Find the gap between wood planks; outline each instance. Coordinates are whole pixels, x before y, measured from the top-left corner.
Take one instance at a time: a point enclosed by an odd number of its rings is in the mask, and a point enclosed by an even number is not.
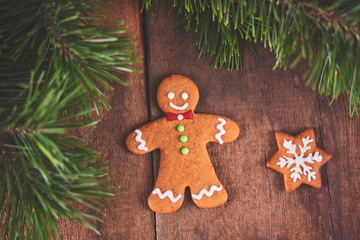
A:
[[[320,123],[319,133],[321,141],[320,144],[321,145],[321,149],[324,149],[323,138],[322,134],[323,122],[323,118],[320,101],[320,97],[318,93],[317,96],[317,101],[319,113]],[[325,163],[324,169],[327,185],[327,190],[329,198],[329,206],[332,205],[332,199],[329,182],[328,175],[327,165]],[[327,212],[328,212],[331,225],[332,234],[332,238],[335,239],[336,239],[335,235],[335,231],[334,226],[333,217],[332,213],[330,209],[328,209]]]
[[[141,21],[143,33],[143,54],[144,70],[145,82],[146,94],[148,113],[148,121],[151,122],[152,120],[151,118],[152,114],[150,102],[150,90],[149,86],[150,82],[149,79],[148,62],[148,58],[147,58],[149,53],[148,50],[147,31],[148,31],[146,27],[146,10],[145,10],[141,13],[141,17],[142,23]],[[152,172],[153,186],[155,185],[155,175],[154,156],[154,152],[150,152],[151,156],[152,165],[151,163],[152,168]],[[154,235],[156,240],[158,238],[157,233],[157,223],[156,212],[154,212]],[[141,11],[141,9],[138,10]]]

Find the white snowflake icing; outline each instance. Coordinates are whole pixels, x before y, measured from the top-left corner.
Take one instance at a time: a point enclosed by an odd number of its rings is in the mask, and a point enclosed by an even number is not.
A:
[[[286,166],[289,168],[294,165],[290,170],[291,174],[290,176],[295,183],[299,179],[301,179],[301,175],[308,175],[308,181],[311,181],[312,179],[316,179],[316,172],[311,171],[312,167],[305,164],[308,163],[321,162],[323,158],[319,153],[320,152],[315,152],[314,156],[311,152],[305,158],[304,155],[307,151],[311,149],[311,147],[306,145],[314,141],[309,136],[303,139],[302,137],[303,146],[299,145],[298,146],[300,150],[301,154],[299,156],[296,151],[296,145],[291,142],[293,141],[287,141],[285,138],[283,145],[286,149],[288,149],[287,153],[294,155],[294,157],[292,158],[285,156],[279,158],[279,162],[276,163],[282,168]]]

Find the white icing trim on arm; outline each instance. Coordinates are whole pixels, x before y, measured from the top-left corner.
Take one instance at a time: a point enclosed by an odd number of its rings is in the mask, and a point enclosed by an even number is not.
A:
[[[172,191],[170,190],[168,190],[163,193],[162,194],[159,188],[156,188],[152,193],[152,194],[156,194],[158,195],[160,199],[165,199],[163,198],[167,197],[174,203],[176,203],[182,196],[182,194],[180,194],[176,197],[174,197],[174,195]]]
[[[148,148],[145,146],[146,142],[141,138],[142,134],[142,132],[138,129],[136,129],[135,132],[137,134],[135,138],[136,141],[140,143],[139,144],[137,147],[138,150],[147,151],[148,151]]]
[[[218,118],[218,119],[220,122],[216,127],[219,131],[216,135],[215,133],[215,137],[221,145],[222,143],[223,145],[223,141],[221,137],[222,136],[226,133],[225,129],[222,127],[226,124],[226,120],[222,118]]]
[[[218,188],[216,185],[213,185],[211,186],[209,191],[206,190],[206,188],[202,189],[199,194],[192,194],[192,198],[197,199],[195,200],[199,200],[202,199],[203,195],[207,195],[205,196],[211,197],[214,193],[214,191],[219,191],[219,193],[222,189],[222,185],[221,184]]]
[[[170,107],[177,110],[183,110],[187,108],[188,107],[188,103],[184,103],[184,105],[180,106],[178,106],[174,104],[171,102],[169,102]]]

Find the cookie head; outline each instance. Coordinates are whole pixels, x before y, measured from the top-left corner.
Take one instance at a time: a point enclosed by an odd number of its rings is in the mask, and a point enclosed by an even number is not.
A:
[[[163,80],[160,84],[157,93],[157,98],[159,106],[163,112],[167,113],[169,112],[178,114],[180,113],[184,113],[190,110],[194,111],[199,99],[199,92],[197,87],[194,82],[190,79],[184,76],[180,75],[171,75]]]

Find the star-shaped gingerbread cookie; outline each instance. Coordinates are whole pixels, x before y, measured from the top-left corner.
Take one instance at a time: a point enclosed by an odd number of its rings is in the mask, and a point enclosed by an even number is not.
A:
[[[332,155],[319,148],[316,146],[314,130],[310,128],[301,133],[295,137],[285,133],[280,132],[276,132],[275,135],[278,147],[278,150],[272,158],[267,163],[267,167],[271,168],[283,174],[284,178],[285,191],[289,193],[293,191],[303,183],[307,184],[315,188],[321,188],[321,176],[319,170],[325,163],[331,159]]]

